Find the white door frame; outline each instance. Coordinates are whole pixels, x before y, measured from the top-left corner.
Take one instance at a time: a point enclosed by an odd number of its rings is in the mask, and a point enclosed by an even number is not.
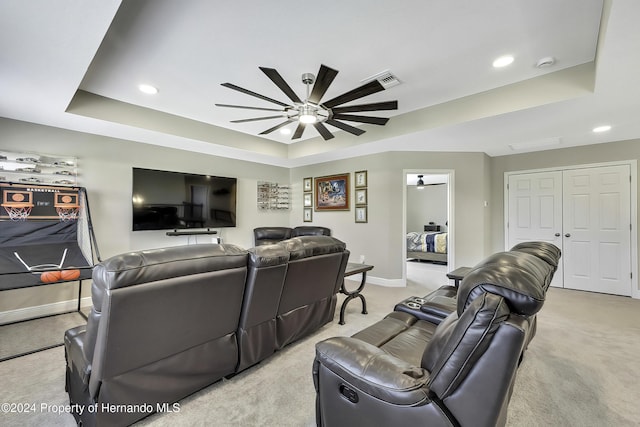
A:
[[[636,299],[640,299],[640,290],[638,286],[638,214],[637,210],[638,196],[637,172],[637,160],[630,160],[598,163],[574,165],[569,165],[561,167],[523,170],[504,172],[503,205],[504,211],[503,215],[504,221],[504,244],[505,250],[508,249],[508,218],[509,213],[508,208],[508,191],[507,187],[510,175],[529,173],[560,171],[575,169],[600,167],[607,166],[627,165],[630,167],[631,179],[631,196],[630,204],[631,210],[631,224],[632,230],[630,254],[631,258],[631,269],[632,276],[631,280],[632,286],[632,298]]]
[[[455,252],[454,248],[455,244],[455,215],[454,208],[455,170],[451,169],[404,169],[402,176],[403,201],[402,206],[402,236],[401,234],[403,252],[402,257],[402,282],[406,287],[407,273],[406,240],[407,228],[407,174],[427,174],[448,175],[447,198],[448,233],[447,240],[447,272],[452,271],[454,264]]]

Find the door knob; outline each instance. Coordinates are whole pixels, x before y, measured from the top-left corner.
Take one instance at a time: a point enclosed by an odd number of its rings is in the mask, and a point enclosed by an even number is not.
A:
[[[566,237],[571,237],[571,234],[570,233],[566,233],[565,236]]]
[[[561,235],[561,233],[555,233],[555,237],[560,237]]]

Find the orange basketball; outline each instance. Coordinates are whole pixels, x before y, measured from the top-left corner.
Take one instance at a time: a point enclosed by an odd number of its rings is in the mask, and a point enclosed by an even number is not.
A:
[[[68,269],[70,270],[65,270],[61,271],[61,276],[62,280],[69,281],[76,280],[80,277],[80,273],[81,274],[79,269]]]
[[[50,283],[57,282],[61,280],[61,272],[59,271],[44,271],[46,272],[42,272],[40,276],[40,280],[45,283]]]

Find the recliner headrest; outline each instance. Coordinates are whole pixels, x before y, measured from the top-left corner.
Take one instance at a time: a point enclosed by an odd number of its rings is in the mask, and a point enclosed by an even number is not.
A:
[[[268,267],[285,264],[289,261],[289,253],[281,245],[275,244],[265,245],[259,246],[249,249],[249,266],[258,268],[263,267]]]
[[[287,227],[260,227],[254,229],[254,235],[256,240],[283,240],[291,238],[293,230]]]
[[[313,256],[333,253],[344,252],[347,244],[331,236],[302,236],[300,237],[295,237],[277,244],[282,246],[287,251],[290,253],[290,261],[306,258]]]
[[[459,287],[457,303],[457,309],[459,316],[474,299],[486,292],[502,296],[506,301],[512,312],[528,316],[535,314],[541,309],[544,302],[547,286],[553,276],[554,268],[541,259],[528,253],[514,251],[516,252],[500,252],[492,255],[474,267],[464,278]]]
[[[561,250],[553,244],[547,242],[537,241],[528,241],[519,243],[512,247],[510,251],[517,251],[531,254],[536,256],[546,262],[556,270],[559,264],[559,260],[561,255]]]
[[[103,261],[94,267],[92,293],[95,288],[98,294],[103,294],[100,288],[113,289],[182,276],[220,270],[246,267],[248,254],[246,250],[231,244],[198,244],[192,245],[146,250],[118,255]],[[97,298],[93,298],[94,306]]]

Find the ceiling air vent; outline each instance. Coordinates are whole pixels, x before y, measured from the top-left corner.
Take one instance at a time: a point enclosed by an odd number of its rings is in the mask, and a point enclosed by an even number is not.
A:
[[[401,84],[400,80],[391,72],[387,70],[367,78],[360,82],[365,83],[375,80],[378,80],[382,84],[385,89],[390,89],[388,88]]]

